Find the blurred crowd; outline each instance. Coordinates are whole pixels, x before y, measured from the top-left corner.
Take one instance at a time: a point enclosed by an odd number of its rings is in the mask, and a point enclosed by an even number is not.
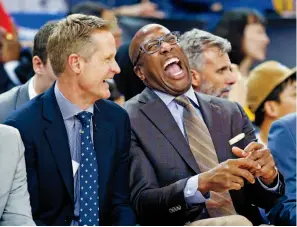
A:
[[[103,0],[97,1],[67,0],[0,0],[0,180],[0,225],[224,225],[296,225],[296,69],[274,60],[267,60],[267,51],[272,40],[267,34],[267,14],[285,18],[295,17],[296,1],[245,1],[191,0],[173,1],[125,0],[119,1]],[[38,30],[33,41],[20,41],[18,27],[10,13],[23,12],[34,12],[53,13],[62,12],[66,16],[59,20],[49,21]],[[171,31],[162,24],[162,20],[200,20],[205,13],[208,18],[219,18],[211,31],[195,27],[185,32]],[[133,34],[133,38],[127,42],[123,37],[125,30],[118,21],[119,17],[144,18],[148,22]],[[85,155],[90,150],[92,156]]]

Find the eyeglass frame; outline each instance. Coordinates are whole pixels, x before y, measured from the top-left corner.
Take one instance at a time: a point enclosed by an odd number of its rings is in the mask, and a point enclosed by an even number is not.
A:
[[[164,39],[167,35],[172,34],[177,37],[176,42],[172,44],[169,45],[175,45],[173,44],[179,43],[180,39],[180,32],[178,31],[172,31],[174,32],[170,32],[156,39],[147,41],[148,42],[143,43],[140,45],[138,54],[134,63],[133,64],[134,68],[136,66],[140,58],[142,52],[146,52],[145,53],[150,55],[155,53],[160,50],[160,48],[163,40],[164,43],[165,41]],[[159,43],[159,47],[156,51],[148,53],[145,49],[144,46],[145,45],[150,42],[152,41],[158,41]]]

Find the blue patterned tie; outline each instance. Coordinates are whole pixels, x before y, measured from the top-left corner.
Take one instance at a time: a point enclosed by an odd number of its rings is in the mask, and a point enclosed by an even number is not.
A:
[[[82,129],[80,130],[81,138],[81,151],[80,174],[80,214],[79,225],[82,226],[86,225],[89,226],[99,226],[99,214],[98,179],[98,166],[96,158],[96,152],[95,152],[91,137],[91,123],[92,113],[83,111],[76,116],[82,125]]]

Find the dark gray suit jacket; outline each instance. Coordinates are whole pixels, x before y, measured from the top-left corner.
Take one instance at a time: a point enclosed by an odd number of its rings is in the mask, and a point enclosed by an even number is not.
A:
[[[28,88],[30,79],[26,84],[12,88],[12,89],[0,95],[0,123],[3,123],[10,114],[15,110],[30,100],[29,95]]]
[[[204,203],[190,207],[186,204],[183,191],[187,181],[190,177],[201,173],[187,142],[170,112],[161,99],[153,92],[147,88],[140,94],[136,96],[123,105],[130,117],[132,129],[131,148],[131,170],[130,177],[131,197],[134,208],[138,216],[138,222],[142,225],[184,225],[185,223],[209,217]],[[246,134],[245,138],[234,145],[243,148],[251,142],[256,140],[253,127],[242,109],[238,104],[225,100],[197,93],[197,97],[203,118],[210,132],[215,147],[217,152],[219,163],[231,158],[236,158],[231,151],[231,147],[228,142],[230,139],[243,132]],[[230,191],[235,208],[238,213],[245,216],[255,224],[260,224],[262,221],[257,206],[264,208],[270,208],[283,192],[282,187],[282,183],[277,193],[267,191],[257,182],[253,185],[246,182],[244,187],[238,191]]]

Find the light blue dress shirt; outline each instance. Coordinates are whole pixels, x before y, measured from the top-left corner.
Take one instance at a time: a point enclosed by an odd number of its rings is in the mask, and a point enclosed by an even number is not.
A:
[[[67,99],[64,96],[60,91],[56,82],[55,86],[55,90],[54,90],[58,105],[62,114],[68,137],[72,161],[80,163],[81,153],[81,140],[79,131],[81,130],[82,126],[79,120],[74,116],[83,111],[84,111],[74,104],[73,104]],[[79,213],[80,205],[79,201],[80,197],[80,170],[79,166],[74,176],[74,215],[79,218]],[[94,112],[94,106],[91,106],[85,110],[92,113]],[[78,226],[78,221],[72,221],[71,226]],[[91,137],[93,142],[93,130],[91,130]],[[91,122],[91,129],[93,128],[93,122]]]
[[[183,115],[184,107],[178,104],[174,101],[175,97],[165,93],[159,91],[153,90],[156,95],[162,100],[167,107],[171,113],[181,131],[187,140],[187,138],[183,122]],[[209,199],[209,193],[204,196],[202,194],[198,189],[198,174],[190,178],[189,179],[184,189],[184,195],[186,203],[190,206],[190,207],[196,204],[203,203],[208,199]],[[191,87],[185,94],[184,92],[184,96],[188,97],[191,102],[196,109],[199,116],[203,119],[201,112],[199,108],[199,104],[193,88]],[[275,191],[278,189],[279,185],[279,180],[278,178],[278,182],[276,186],[272,188],[268,188],[267,186],[263,184],[259,178],[257,178],[260,184],[267,190],[271,191]]]

